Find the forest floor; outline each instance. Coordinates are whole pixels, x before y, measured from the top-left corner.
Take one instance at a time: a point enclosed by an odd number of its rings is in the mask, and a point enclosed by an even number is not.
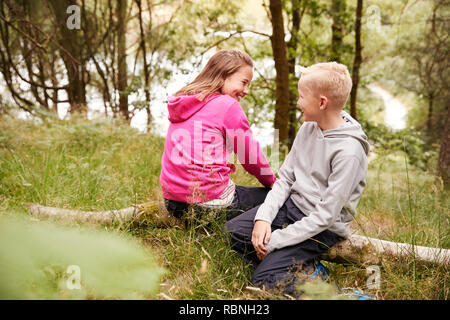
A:
[[[97,121],[52,122],[37,124],[27,121],[0,118],[0,215],[17,214],[27,217],[28,213],[21,203],[32,202],[47,206],[94,211],[119,209],[161,198],[159,176],[164,140],[128,127]],[[167,271],[161,279],[159,294],[150,298],[159,299],[292,299],[281,293],[264,291],[253,287],[249,280],[252,272],[229,246],[221,230],[222,221],[218,219],[207,226],[161,228],[137,221],[127,224],[101,227],[105,231],[130,234],[156,255],[159,263]],[[358,214],[351,227],[361,234],[381,239],[431,247],[450,248],[450,197],[432,172],[426,172],[409,165],[403,153],[392,154],[375,149],[376,156],[370,157],[366,188],[358,206]],[[366,266],[346,265],[324,262],[331,272],[327,281],[311,281],[303,285],[303,299],[346,299],[341,290],[354,287],[380,299],[449,299],[450,281],[448,266],[421,263],[412,255],[401,259],[384,259],[377,267],[380,271],[377,286],[370,281]],[[236,184],[257,186],[258,182],[239,167],[232,177]]]

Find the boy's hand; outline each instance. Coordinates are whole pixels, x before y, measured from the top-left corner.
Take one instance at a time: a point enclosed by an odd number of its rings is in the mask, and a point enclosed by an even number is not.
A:
[[[266,249],[265,245],[269,243],[271,235],[271,226],[268,222],[261,220],[257,220],[254,225],[252,236],[252,243],[256,251],[258,259],[262,260],[266,257],[267,253],[267,249]]]

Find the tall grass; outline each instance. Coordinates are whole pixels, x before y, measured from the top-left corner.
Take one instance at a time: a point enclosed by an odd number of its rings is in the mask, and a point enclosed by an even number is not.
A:
[[[159,181],[160,161],[163,149],[164,139],[139,132],[126,126],[115,125],[107,122],[91,122],[75,121],[36,125],[26,121],[0,119],[0,216],[11,213],[28,216],[21,202],[37,202],[44,205],[85,210],[99,210],[118,209],[161,197]],[[107,227],[108,231],[130,234],[138,241],[158,253],[157,262],[168,271],[161,279],[161,293],[157,297],[163,299],[284,299],[288,297],[254,289],[249,281],[252,271],[227,244],[227,239],[221,232],[223,219],[219,217],[206,226],[192,226],[186,230],[176,227],[163,229],[137,222],[129,224]],[[370,162],[366,188],[358,206],[358,215],[351,226],[360,233],[386,240],[411,243],[412,238],[415,245],[450,248],[449,196],[434,176],[413,167],[405,167],[404,156],[401,152],[393,154],[377,150],[377,157]],[[332,272],[330,283],[343,287],[355,287],[365,290],[381,299],[449,299],[449,282],[448,267],[440,265],[426,265],[419,262],[412,255],[406,258],[383,260],[381,266],[381,289],[368,289],[366,269],[356,266],[349,266],[327,263]],[[231,177],[237,184],[257,186],[258,182],[238,166],[238,171]],[[318,297],[312,291],[309,297]]]
[[[154,298],[159,289],[160,268],[155,264],[152,250],[144,249],[139,239],[129,237],[121,229],[88,230],[76,225],[69,229],[61,229],[54,226],[31,221],[23,207],[22,202],[36,202],[44,205],[87,210],[100,210],[118,208],[138,202],[144,202],[156,185],[159,172],[159,160],[151,160],[162,148],[162,139],[141,139],[139,133],[131,129],[100,122],[48,123],[39,126],[29,122],[10,119],[0,119],[0,248],[1,263],[0,274],[1,298],[26,299],[57,299],[64,298],[87,299],[110,298],[118,299],[141,298]],[[65,270],[70,265],[80,265],[83,290],[66,290],[64,284]],[[9,216],[27,218],[19,221],[3,218]]]
[[[412,249],[412,265],[414,282],[415,284],[416,294],[417,296],[418,290],[417,275],[416,262],[415,249],[416,243],[415,239],[416,235],[415,233],[416,215],[416,211],[412,204],[411,200],[410,179],[409,177],[408,162],[406,154],[404,155],[405,163],[405,167],[407,184],[408,200],[408,206],[410,214],[411,241]],[[405,142],[404,143],[404,149],[406,149]]]
[[[86,123],[33,125],[27,122],[1,121],[2,144],[0,176],[0,194],[8,198],[31,202],[38,202],[44,205],[63,207],[72,207],[86,210],[107,209],[130,205],[130,198],[134,202],[142,202],[159,187],[159,171],[163,140],[142,135],[135,130],[124,126],[116,126],[100,122]]]
[[[392,241],[432,247],[445,248],[450,248],[450,223],[448,191],[444,190],[441,181],[433,175],[408,165],[404,154],[400,152],[392,153],[384,153],[379,149],[377,157],[370,162],[366,187],[358,207],[358,215],[352,223],[352,227],[360,233],[368,236]],[[335,279],[343,287],[356,287],[366,290],[381,299],[448,299],[450,292],[450,281],[448,266],[442,265],[428,265],[418,261],[413,250],[407,257],[395,259],[383,260],[381,264],[381,290],[370,290],[366,285],[367,277],[366,270],[357,266],[330,265]]]

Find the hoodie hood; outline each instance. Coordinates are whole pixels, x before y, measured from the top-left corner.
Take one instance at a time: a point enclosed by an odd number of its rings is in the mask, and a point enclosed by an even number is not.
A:
[[[168,96],[168,103],[169,121],[173,123],[183,122],[190,118],[205,106],[209,102],[220,95],[213,95],[206,98],[202,101],[198,101],[197,95],[185,96]]]
[[[361,144],[367,156],[370,150],[370,145],[368,141],[368,137],[366,135],[363,131],[360,124],[346,112],[342,110],[341,115],[343,119],[350,124],[343,127],[329,130],[322,131],[324,138],[332,138],[337,137],[348,136],[352,137],[361,143]]]

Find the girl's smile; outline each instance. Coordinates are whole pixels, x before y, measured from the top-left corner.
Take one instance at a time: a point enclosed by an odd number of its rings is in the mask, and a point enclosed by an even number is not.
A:
[[[230,76],[225,79],[224,84],[221,91],[222,94],[226,94],[232,97],[238,101],[244,97],[248,94],[248,89],[253,76],[252,66],[245,65],[241,67],[237,71]]]

